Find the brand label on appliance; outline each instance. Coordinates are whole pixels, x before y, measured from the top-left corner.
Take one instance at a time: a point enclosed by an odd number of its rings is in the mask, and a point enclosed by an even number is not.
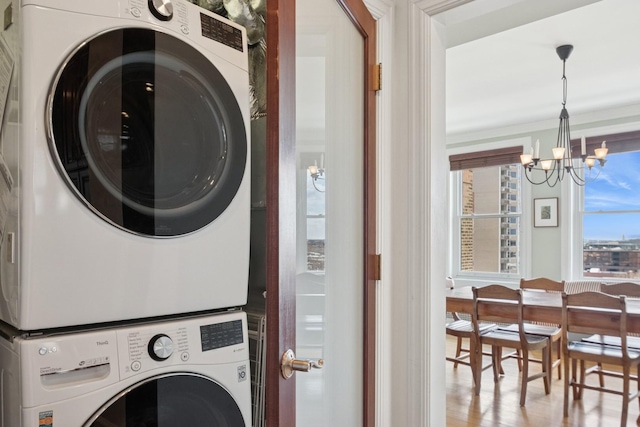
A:
[[[53,411],[44,411],[39,413],[39,420],[38,427],[53,427]]]
[[[201,26],[202,36],[206,37],[226,45],[239,51],[243,52],[242,34],[241,30],[206,14],[200,13]]]
[[[247,380],[247,378],[246,365],[242,365],[237,368],[238,374],[238,382],[242,382],[246,380]]]

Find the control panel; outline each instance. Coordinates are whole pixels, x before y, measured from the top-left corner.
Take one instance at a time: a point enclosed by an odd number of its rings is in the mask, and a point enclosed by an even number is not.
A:
[[[47,403],[54,397],[60,400],[96,390],[134,376],[147,377],[155,373],[188,370],[190,365],[210,365],[246,362],[249,358],[248,337],[245,312],[232,311],[210,315],[97,330],[38,337],[20,340],[20,357],[23,368],[25,405],[32,406]]]
[[[118,345],[120,349],[120,376],[124,378],[155,369],[171,366],[190,364],[204,364],[227,363],[248,358],[248,347],[245,314],[241,312],[233,312],[173,321],[128,328],[118,330]]]

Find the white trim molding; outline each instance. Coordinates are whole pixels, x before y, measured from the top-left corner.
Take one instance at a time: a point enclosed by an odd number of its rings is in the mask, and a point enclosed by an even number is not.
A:
[[[376,409],[375,420],[376,426],[393,426],[393,413],[392,409],[393,397],[392,389],[394,364],[392,354],[393,343],[391,342],[393,289],[390,285],[393,281],[393,248],[391,239],[393,227],[393,204],[390,198],[392,193],[391,179],[392,175],[392,148],[393,134],[391,126],[391,119],[393,108],[391,90],[387,90],[393,80],[394,71],[391,66],[394,62],[393,47],[394,11],[392,2],[385,0],[364,0],[365,5],[376,20],[377,62],[383,64],[381,87],[384,89],[377,93],[376,105],[377,119],[376,123],[377,147],[377,162],[376,166],[377,176],[377,247],[382,256],[381,272],[382,276],[377,288],[376,299]]]
[[[417,7],[423,12],[432,17],[435,15],[473,1],[474,0],[422,0],[415,2]]]
[[[469,0],[422,0],[409,3],[409,49],[407,103],[409,107],[408,163],[407,272],[406,306],[407,310],[407,387],[406,392],[408,417],[404,425],[440,427],[446,424],[445,359],[445,288],[448,224],[447,190],[448,164],[446,154],[445,95],[445,73],[446,69],[444,27],[434,19],[434,15],[469,2]]]

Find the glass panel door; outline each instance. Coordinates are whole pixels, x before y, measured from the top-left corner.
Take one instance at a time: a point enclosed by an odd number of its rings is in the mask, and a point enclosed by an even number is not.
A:
[[[364,221],[364,90],[365,86],[364,41],[359,31],[335,0],[298,0],[296,6],[296,147],[297,173],[296,347],[295,352],[298,359],[325,359],[324,369],[296,375],[296,424],[302,426],[363,425],[363,381]]]

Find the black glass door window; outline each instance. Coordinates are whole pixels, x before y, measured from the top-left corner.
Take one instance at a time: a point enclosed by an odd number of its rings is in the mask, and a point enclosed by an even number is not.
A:
[[[237,101],[228,83],[211,61],[193,47],[169,35],[145,29],[127,28],[104,33],[85,43],[68,59],[55,81],[49,111],[51,150],[69,186],[86,205],[103,219],[127,231],[147,236],[176,236],[194,232],[215,220],[233,200],[243,179],[247,157],[247,137],[243,118]]]
[[[204,377],[192,374],[173,374],[148,380],[127,390],[100,409],[84,427],[246,427],[245,422],[238,406],[230,394],[218,384]]]

